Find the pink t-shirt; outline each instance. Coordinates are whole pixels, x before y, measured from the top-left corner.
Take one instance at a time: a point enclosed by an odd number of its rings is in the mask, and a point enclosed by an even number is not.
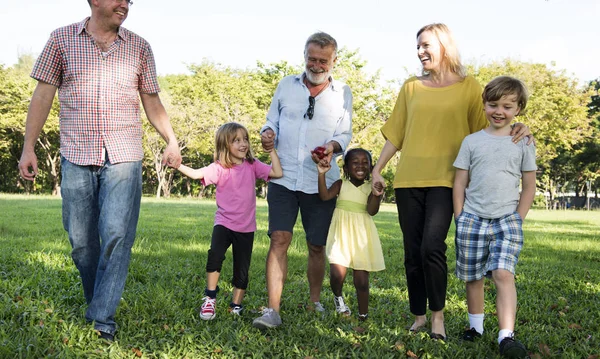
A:
[[[215,216],[215,225],[221,225],[233,231],[244,233],[256,231],[256,221],[255,217],[256,209],[256,197],[255,184],[257,178],[268,180],[271,166],[263,163],[256,159],[252,164],[244,160],[242,164],[229,168],[224,168],[218,163],[213,163],[202,169],[203,175],[202,184],[206,186],[212,184],[216,184],[216,196],[217,210]]]

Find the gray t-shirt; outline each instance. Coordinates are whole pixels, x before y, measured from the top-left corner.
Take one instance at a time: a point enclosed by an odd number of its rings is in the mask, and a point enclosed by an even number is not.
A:
[[[519,189],[520,179],[523,171],[535,171],[537,167],[535,161],[535,146],[526,144],[527,140],[522,140],[516,144],[512,142],[512,136],[493,136],[482,130],[466,137],[463,141],[458,155],[453,165],[457,168],[469,171],[469,181],[465,196],[464,211],[485,218],[498,218],[516,211],[519,199]]]

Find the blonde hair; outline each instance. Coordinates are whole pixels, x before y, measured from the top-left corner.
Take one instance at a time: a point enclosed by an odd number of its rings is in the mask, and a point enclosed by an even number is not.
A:
[[[493,79],[486,85],[482,94],[483,102],[498,101],[504,96],[511,95],[515,95],[517,98],[517,103],[520,109],[519,114],[522,114],[526,107],[528,99],[528,92],[526,87],[523,82],[516,78],[508,76],[500,76]]]
[[[418,38],[422,33],[428,31],[435,35],[440,44],[443,51],[441,63],[442,67],[457,75],[462,78],[466,78],[466,71],[463,65],[462,66],[460,55],[453,35],[449,28],[444,23],[433,23],[422,27],[417,33],[416,37]],[[423,75],[428,74],[423,69]]]
[[[226,168],[231,168],[235,164],[231,157],[229,147],[237,135],[238,130],[242,130],[249,141],[249,134],[247,129],[241,124],[234,122],[229,122],[220,126],[215,135],[215,144],[214,161],[219,163]],[[254,163],[254,157],[252,149],[249,142],[245,160],[246,159],[250,163]]]

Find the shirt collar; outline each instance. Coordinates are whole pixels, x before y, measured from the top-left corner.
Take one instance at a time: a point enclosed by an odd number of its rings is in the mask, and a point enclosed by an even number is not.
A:
[[[330,87],[333,91],[337,91],[336,86],[336,82],[332,76],[330,75],[329,79],[330,81]],[[306,76],[306,71],[304,71],[304,72],[295,76],[296,80],[297,80],[303,83],[303,81]]]
[[[91,17],[87,17],[77,25],[77,34],[80,35],[84,30],[89,33],[87,30],[87,25]],[[122,40],[126,40],[125,33],[125,29],[121,26],[120,26],[117,34]]]

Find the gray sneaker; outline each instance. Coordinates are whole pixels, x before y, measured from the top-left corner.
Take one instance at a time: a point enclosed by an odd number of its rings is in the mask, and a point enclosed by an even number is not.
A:
[[[280,315],[274,309],[270,308],[265,308],[262,315],[254,320],[252,324],[255,328],[263,329],[274,328],[280,326],[282,322]]]
[[[320,302],[316,302],[312,303],[314,304],[314,310],[317,312],[325,312],[325,308],[323,306]]]

